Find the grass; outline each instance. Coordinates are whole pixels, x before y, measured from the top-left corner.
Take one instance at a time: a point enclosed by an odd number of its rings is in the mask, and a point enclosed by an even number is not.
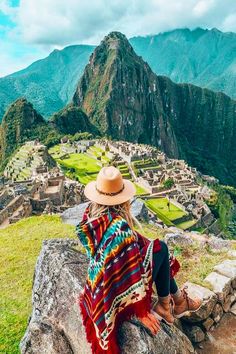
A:
[[[5,229],[0,230],[0,246],[1,250],[0,267],[0,285],[1,289],[0,308],[0,353],[14,354],[19,353],[18,347],[27,325],[27,319],[31,312],[31,292],[33,275],[36,259],[40,251],[43,239],[66,237],[75,237],[74,231],[74,227],[66,224],[62,224],[58,216],[48,216],[35,216],[22,220],[15,224],[10,225]]]
[[[181,248],[177,247],[173,250],[176,254],[176,258],[177,258],[181,266],[180,270],[176,277],[177,283],[181,286],[187,281],[189,281],[205,287],[209,287],[209,284],[205,283],[204,280],[208,274],[213,271],[214,266],[222,262],[226,259],[231,259],[226,253],[213,253],[206,248],[200,247],[195,244],[186,248]],[[161,240],[163,239],[167,231],[162,229],[158,229],[154,226],[148,224],[144,224],[142,230],[138,229],[139,232],[144,235],[148,238],[153,239],[159,238]],[[233,246],[234,249],[236,249],[236,242]]]
[[[214,254],[210,252],[206,249],[193,247],[189,247],[183,250],[180,249],[179,255],[177,257],[181,265],[181,270],[176,277],[177,282],[181,285],[188,281],[209,288],[209,284],[203,281],[207,275],[213,271],[214,266],[220,263],[226,259],[230,258],[226,253]]]
[[[146,189],[136,183],[134,183],[136,188],[136,195],[141,195],[149,193],[148,192]]]
[[[99,165],[97,165],[95,160],[87,155],[82,153],[72,153],[74,154],[70,154],[70,157],[66,159],[61,160],[59,159],[57,160],[59,164],[67,170],[71,168],[75,168],[75,177],[78,177],[80,182],[83,184],[86,184],[92,180],[95,180],[97,174],[101,168]],[[65,172],[68,174],[68,171]]]
[[[170,206],[168,209],[168,200],[165,198],[158,198],[154,199],[150,199],[145,201],[145,204],[164,222],[168,221],[170,223],[174,222],[173,221],[186,215],[185,211],[179,208],[175,205],[171,203],[170,202]],[[164,216],[164,220],[162,219]]]
[[[197,220],[193,219],[191,220],[189,220],[176,224],[176,227],[181,228],[179,229],[185,230],[189,229],[191,227],[196,224]]]

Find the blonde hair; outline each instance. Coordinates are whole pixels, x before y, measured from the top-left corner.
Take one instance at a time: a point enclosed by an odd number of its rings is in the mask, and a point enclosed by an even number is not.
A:
[[[131,213],[131,204],[129,199],[128,201],[124,202],[124,203],[112,206],[102,205],[95,202],[91,202],[89,206],[88,215],[89,220],[92,219],[96,218],[108,212],[110,208],[116,212],[119,215],[126,220],[132,230],[135,231],[135,225],[137,225],[141,230],[142,226],[138,220]]]

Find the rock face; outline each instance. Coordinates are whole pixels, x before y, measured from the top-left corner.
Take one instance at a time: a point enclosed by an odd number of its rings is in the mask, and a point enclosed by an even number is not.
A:
[[[85,338],[85,333],[81,321],[81,317],[76,300],[83,287],[87,270],[87,263],[86,256],[81,252],[74,248],[79,246],[76,240],[51,240],[45,241],[36,265],[32,299],[33,306],[32,315],[26,332],[20,346],[22,354],[91,354],[90,348]],[[188,338],[179,330],[175,327],[171,328],[164,325],[161,330],[155,337],[151,336],[138,321],[134,320],[131,322],[125,322],[120,329],[119,341],[124,354],[168,354],[172,353],[181,354],[188,354],[195,352]]]
[[[63,222],[76,226],[82,219],[83,215],[85,210],[88,205],[88,202],[84,203],[82,203],[75,206],[67,209],[62,213],[61,217]]]
[[[92,122],[102,133],[118,139],[150,144],[161,147],[170,157],[183,158],[191,165],[196,166],[200,171],[217,177],[228,184],[234,184],[236,172],[233,162],[236,157],[236,150],[233,142],[236,137],[236,101],[221,93],[217,93],[188,84],[176,84],[166,77],[156,76],[145,62],[134,51],[125,36],[117,32],[111,32],[101,43],[93,53],[76,90],[73,101],[77,105],[83,108]]]

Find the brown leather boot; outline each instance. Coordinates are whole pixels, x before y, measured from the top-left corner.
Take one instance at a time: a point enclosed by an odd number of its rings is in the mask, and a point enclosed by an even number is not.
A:
[[[187,291],[186,292],[187,287],[183,287],[185,288],[181,289],[181,295],[177,298],[172,297],[174,302],[174,309],[173,313],[176,318],[180,318],[189,312],[193,312],[197,311],[200,308],[202,304],[202,300],[199,298],[193,299],[188,296]]]
[[[154,307],[152,312],[159,321],[164,320],[168,325],[172,325],[174,322],[174,318],[172,314],[172,302],[170,294],[169,296],[163,297],[158,297],[158,302]]]

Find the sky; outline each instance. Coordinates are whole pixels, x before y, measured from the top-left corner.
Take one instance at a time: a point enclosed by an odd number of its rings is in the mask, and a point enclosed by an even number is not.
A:
[[[0,77],[22,69],[38,59],[45,57],[55,48],[59,49],[72,44],[99,44],[100,40],[108,33],[114,30],[123,32],[128,38],[137,35],[143,35],[154,34],[178,28],[188,28],[193,29],[197,27],[208,28],[217,28],[223,31],[236,32],[236,0],[0,0]]]

